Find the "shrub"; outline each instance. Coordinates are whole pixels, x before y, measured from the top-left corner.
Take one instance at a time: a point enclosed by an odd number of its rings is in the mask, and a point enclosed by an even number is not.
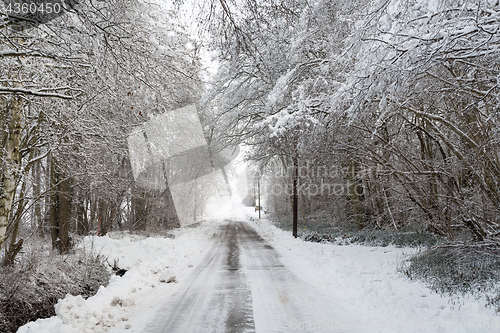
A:
[[[500,279],[500,246],[493,244],[476,243],[470,245],[464,244],[448,244],[435,247],[415,255],[401,263],[399,270],[411,279],[418,279],[424,281],[434,290],[442,294],[453,295],[464,295],[469,294],[478,297],[485,295],[490,306],[494,306],[500,312],[500,287],[498,283]]]
[[[305,241],[326,243],[331,242],[339,245],[352,244],[356,244],[370,246],[380,246],[384,247],[390,245],[398,247],[429,247],[434,246],[443,241],[442,237],[426,232],[411,230],[377,230],[369,229],[357,230],[350,225],[328,222],[323,219],[316,219],[306,218],[301,220],[298,226],[298,234],[302,236]],[[292,221],[280,220],[274,223],[277,227],[288,232],[292,230]]]
[[[370,246],[383,246],[383,247],[391,245],[398,247],[430,247],[435,245],[442,240],[437,236],[429,233],[417,232],[387,231],[375,230],[373,231],[360,231],[351,234],[351,243],[352,243]]]
[[[80,252],[76,254],[62,256],[53,254],[51,255],[38,249],[30,249],[30,253],[19,257],[19,261],[14,267],[0,267],[0,309],[0,332],[13,333],[21,326],[30,321],[55,315],[54,305],[67,294],[80,295],[87,297],[94,295],[101,285],[108,285],[110,275],[109,268],[102,256],[91,253]]]

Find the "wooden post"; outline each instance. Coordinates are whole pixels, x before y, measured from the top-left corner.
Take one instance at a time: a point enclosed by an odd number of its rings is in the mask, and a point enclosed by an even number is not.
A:
[[[298,154],[297,139],[294,140],[293,161],[293,200],[292,204],[293,220],[293,237],[297,238],[298,220]]]
[[[260,192],[260,179],[258,179],[258,204],[259,210],[258,208],[259,214],[259,219],[261,219],[261,207]]]

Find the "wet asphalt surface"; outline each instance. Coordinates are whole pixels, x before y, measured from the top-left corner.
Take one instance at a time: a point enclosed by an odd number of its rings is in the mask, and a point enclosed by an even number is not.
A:
[[[278,252],[261,237],[245,222],[228,222],[220,226],[219,232],[214,237],[214,243],[205,256],[184,281],[177,292],[169,296],[164,305],[157,313],[155,319],[147,328],[147,333],[198,333],[283,332],[327,332],[337,331],[326,325],[336,315],[327,305],[318,291],[296,277],[280,262]],[[308,324],[317,324],[316,330],[305,329]]]

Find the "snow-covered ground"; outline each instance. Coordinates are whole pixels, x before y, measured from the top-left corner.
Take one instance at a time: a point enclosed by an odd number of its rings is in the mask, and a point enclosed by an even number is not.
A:
[[[329,244],[310,243],[291,237],[290,233],[278,229],[265,220],[250,223],[280,254],[282,263],[298,277],[314,286],[324,297],[336,305],[341,304],[342,313],[339,313],[340,321],[320,322],[313,317],[309,322],[296,323],[293,327],[312,327],[309,331],[314,332],[314,325],[331,328],[332,331],[339,328],[349,331],[372,332],[500,332],[500,316],[496,316],[494,309],[484,308],[485,300],[477,300],[470,298],[455,300],[434,293],[419,281],[409,281],[396,272],[400,260],[418,250],[389,247],[369,247],[357,245],[342,246]]]
[[[391,247],[377,248],[352,245],[342,246],[327,244],[308,243],[294,238],[288,233],[276,228],[266,220],[255,221],[255,212],[238,208],[239,215],[231,218],[240,221],[244,218],[280,254],[280,262],[300,279],[310,284],[338,312],[335,320],[328,320],[311,317],[307,320],[291,320],[289,331],[316,332],[320,327],[323,331],[386,332],[498,332],[500,327],[500,317],[495,315],[493,309],[484,308],[484,300],[464,299],[453,302],[434,293],[419,282],[409,281],[399,275],[396,271],[398,263],[415,249],[400,249]],[[134,236],[125,234],[113,234],[109,237],[95,237],[85,239],[85,248],[97,251],[106,256],[111,264],[117,259],[118,266],[129,269],[123,277],[113,277],[106,288],[101,288],[96,295],[85,300],[78,296],[68,296],[56,305],[56,316],[30,323],[19,329],[19,333],[116,332],[143,332],[148,322],[153,319],[155,312],[181,284],[160,282],[174,277],[180,281],[196,267],[217,237],[222,219],[204,222],[198,228],[183,228],[175,231],[175,238]],[[249,220],[245,215],[253,215],[254,219]]]
[[[122,234],[113,234],[109,237],[87,237],[83,245],[88,250],[104,255],[112,266],[116,260],[119,267],[128,269],[123,278],[113,275],[107,288],[101,287],[96,295],[85,300],[81,297],[68,295],[56,305],[56,316],[27,324],[19,329],[18,333],[62,333],[109,332],[111,328],[128,329],[132,327],[128,317],[135,313],[147,313],[150,305],[154,305],[154,301],[161,302],[161,298],[157,300],[153,299],[159,286],[165,284],[159,281],[175,276],[178,280],[190,270],[206,249],[212,242],[211,238],[219,226],[219,222],[206,222],[195,228],[188,228],[178,229],[173,232],[175,238],[155,236],[150,237]]]

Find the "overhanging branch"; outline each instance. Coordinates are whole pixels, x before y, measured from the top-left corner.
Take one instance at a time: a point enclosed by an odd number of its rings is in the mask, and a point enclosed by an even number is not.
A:
[[[14,93],[21,93],[29,95],[37,96],[42,97],[51,97],[65,99],[70,100],[68,99],[73,99],[73,96],[66,95],[64,94],[54,93],[50,93],[38,90],[30,90],[21,88],[1,87],[0,88],[0,94],[1,92]]]

